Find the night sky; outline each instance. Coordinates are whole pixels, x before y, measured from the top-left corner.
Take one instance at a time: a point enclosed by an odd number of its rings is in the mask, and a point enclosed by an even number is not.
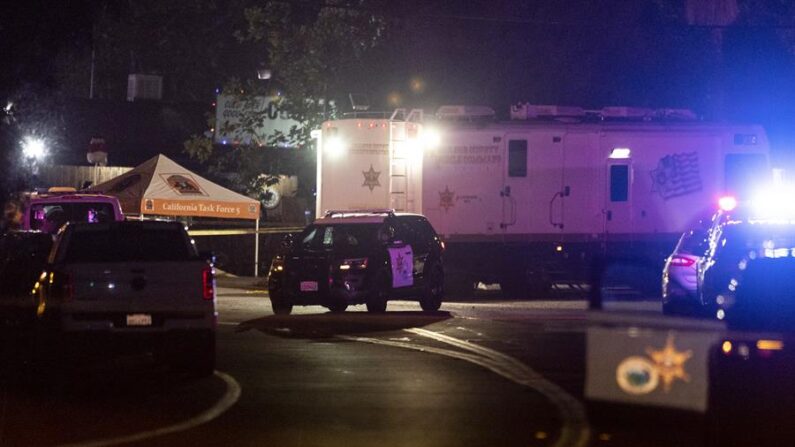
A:
[[[686,1],[651,0],[632,2],[597,0],[572,0],[527,2],[504,0],[408,0],[386,2],[384,11],[398,21],[393,39],[370,56],[373,69],[350,81],[368,95],[375,108],[390,108],[389,95],[400,97],[400,105],[433,110],[441,104],[487,104],[504,116],[510,104],[520,101],[584,106],[592,109],[612,105],[691,108],[704,117],[764,124],[772,135],[776,151],[785,155],[794,140],[791,128],[795,118],[795,8],[784,1],[738,0],[739,16],[729,27],[691,25],[682,16]],[[0,96],[6,97],[27,82],[43,89],[55,88],[54,61],[64,50],[91,47],[92,22],[103,5],[117,6],[125,2],[32,0],[8,3],[0,17],[0,43],[5,60],[0,69]],[[250,52],[229,52],[228,64],[252,74],[257,61],[248,60]],[[198,95],[201,99],[213,100],[209,86]],[[223,74],[218,70],[216,84],[224,83]],[[419,81],[421,89],[411,88]],[[213,67],[206,67],[211,78]]]

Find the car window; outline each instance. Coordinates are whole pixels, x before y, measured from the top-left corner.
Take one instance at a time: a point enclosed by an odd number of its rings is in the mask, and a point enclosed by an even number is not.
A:
[[[790,257],[795,245],[795,226],[787,225],[729,225],[725,228],[719,245],[723,246],[721,258],[736,259],[748,255],[752,252],[761,257],[779,257],[783,256]]]
[[[707,247],[706,242],[707,235],[705,230],[691,230],[683,234],[681,238],[676,251],[681,253],[699,255],[699,256],[703,255]]]
[[[66,252],[62,256],[63,261],[76,263],[89,262],[123,262],[138,261],[147,262],[170,261],[183,261],[192,259],[196,256],[195,251],[187,241],[183,233],[172,228],[149,228],[138,226],[120,226],[96,231],[86,228],[71,232],[63,248]]]
[[[379,239],[385,232],[381,224],[337,224],[333,225],[314,225],[307,228],[302,235],[301,240],[301,247],[306,250],[319,250],[367,248],[373,247],[379,244]]]
[[[61,202],[57,203],[37,203],[31,206],[30,211],[30,226],[32,230],[38,230],[50,233],[55,233],[65,222],[83,222],[96,223],[109,222],[114,220],[114,210],[112,204],[108,203],[74,203]]]

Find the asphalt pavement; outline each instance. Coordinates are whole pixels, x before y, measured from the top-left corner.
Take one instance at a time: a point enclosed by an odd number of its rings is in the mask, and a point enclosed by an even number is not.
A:
[[[219,317],[217,374],[197,380],[163,369],[148,355],[94,358],[59,376],[30,369],[16,348],[4,340],[0,379],[0,446],[104,445],[186,446],[203,445],[368,446],[509,446],[608,445],[612,446],[745,445],[752,439],[763,441],[757,445],[779,445],[791,432],[786,421],[795,405],[774,393],[793,391],[788,359],[775,352],[777,363],[759,366],[750,359],[715,356],[715,350],[701,352],[695,343],[704,333],[719,338],[728,336],[719,326],[689,321],[662,320],[651,302],[636,303],[637,314],[603,313],[597,318],[578,297],[532,301],[505,299],[489,289],[473,297],[449,300],[438,313],[422,313],[417,302],[391,301],[386,315],[368,314],[363,306],[350,306],[348,313],[334,314],[319,306],[296,307],[293,316],[274,316],[261,279],[219,276],[217,290]],[[630,391],[603,392],[619,379],[609,357],[633,359],[633,365],[651,364],[664,352],[672,353],[653,369],[655,383],[633,382]],[[595,326],[609,337],[594,345]],[[700,364],[712,366],[712,377],[700,373]],[[680,358],[679,370],[666,362]],[[757,381],[753,375],[770,378],[770,382]],[[740,371],[715,376],[714,371]],[[642,378],[630,368],[632,380]],[[751,390],[765,399],[749,396]]]

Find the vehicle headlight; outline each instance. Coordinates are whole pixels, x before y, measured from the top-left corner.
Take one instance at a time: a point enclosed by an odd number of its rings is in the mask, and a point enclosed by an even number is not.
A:
[[[367,268],[368,258],[354,258],[352,259],[344,259],[340,264],[339,269],[344,271],[353,270],[361,270]]]
[[[284,269],[284,260],[278,257],[273,259],[271,264],[270,271],[273,272],[282,272]]]

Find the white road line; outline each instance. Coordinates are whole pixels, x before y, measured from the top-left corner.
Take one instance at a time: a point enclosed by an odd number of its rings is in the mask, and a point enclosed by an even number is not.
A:
[[[590,429],[585,410],[581,402],[547,379],[518,360],[500,352],[446,335],[420,328],[412,328],[405,331],[451,345],[487,358],[491,360],[505,370],[505,374],[497,373],[515,382],[529,387],[538,391],[548,398],[558,411],[563,423],[560,436],[555,444],[557,446],[573,446],[582,447],[588,444],[590,436]]]
[[[590,428],[588,424],[584,409],[579,401],[565,392],[561,388],[545,379],[539,374],[517,360],[499,352],[461,340],[441,334],[421,329],[407,329],[406,331],[451,345],[470,352],[473,354],[455,350],[426,346],[408,342],[370,338],[366,337],[337,336],[341,339],[397,347],[446,356],[466,361],[485,368],[515,383],[535,389],[550,400],[559,412],[563,425],[560,436],[555,444],[556,447],[569,446],[583,447],[587,445],[590,437]]]
[[[215,370],[214,375],[222,380],[226,383],[226,392],[217,403],[207,410],[192,418],[180,423],[156,429],[119,437],[79,443],[61,445],[60,447],[96,447],[117,445],[141,441],[159,436],[175,433],[191,429],[211,421],[215,419],[232,407],[239,400],[241,393],[241,388],[238,382],[231,376],[225,373]]]

